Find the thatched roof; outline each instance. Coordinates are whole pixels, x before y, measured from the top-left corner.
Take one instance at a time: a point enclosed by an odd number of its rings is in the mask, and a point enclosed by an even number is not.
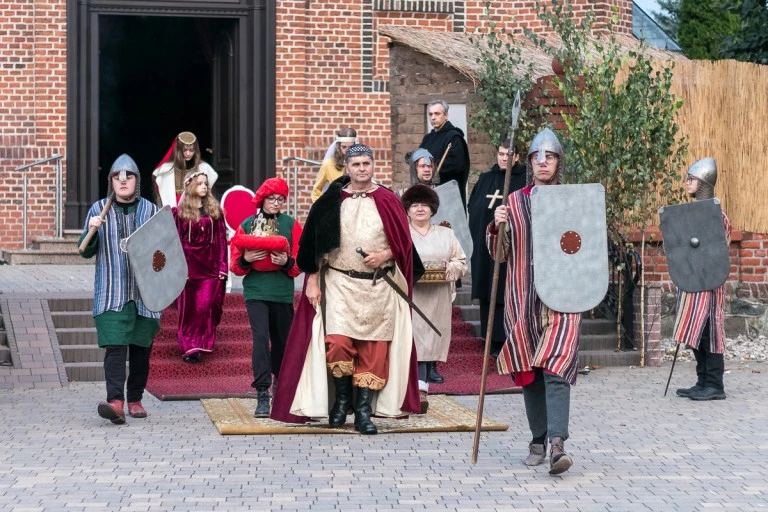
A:
[[[481,53],[470,40],[471,35],[466,33],[442,32],[404,26],[383,25],[377,31],[382,35],[432,57],[455,69],[475,82],[480,68],[478,61]],[[515,43],[521,50],[522,62],[532,63],[534,72],[533,80],[552,74],[552,58],[541,49],[534,46],[528,39],[522,36]],[[653,58],[663,60],[688,60],[680,54],[646,46],[646,54]],[[640,48],[640,41],[631,36],[615,34],[617,41],[628,51]],[[557,38],[549,37],[550,42],[557,44]]]

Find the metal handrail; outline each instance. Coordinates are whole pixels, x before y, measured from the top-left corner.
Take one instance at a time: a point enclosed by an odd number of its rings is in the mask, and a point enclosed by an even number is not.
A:
[[[55,154],[50,157],[36,161],[32,163],[23,165],[15,168],[14,171],[23,171],[22,223],[23,229],[23,248],[26,252],[28,248],[27,239],[27,195],[28,184],[26,171],[30,168],[50,162],[55,162],[55,197],[54,218],[55,224],[54,229],[55,233],[55,237],[59,238],[63,237],[63,226],[61,213],[63,208],[63,194],[62,171],[61,160],[63,155],[59,154]]]
[[[286,208],[291,215],[295,218],[297,217],[298,209],[298,200],[297,196],[298,186],[298,172],[291,166],[286,165],[291,162],[297,162],[317,166],[321,165],[323,162],[297,157],[292,157],[282,158],[282,162],[286,170],[286,181],[290,183],[292,181],[293,194],[289,195],[289,197],[294,199],[289,201]],[[291,213],[291,203],[293,206],[293,210]]]

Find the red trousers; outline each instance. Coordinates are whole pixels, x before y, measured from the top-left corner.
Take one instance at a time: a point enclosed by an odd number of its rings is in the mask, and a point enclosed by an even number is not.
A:
[[[358,340],[342,335],[327,335],[325,339],[326,347],[326,360],[328,369],[334,378],[352,375],[353,385],[358,387],[379,390],[385,386],[388,377],[389,365],[388,357],[389,341]]]

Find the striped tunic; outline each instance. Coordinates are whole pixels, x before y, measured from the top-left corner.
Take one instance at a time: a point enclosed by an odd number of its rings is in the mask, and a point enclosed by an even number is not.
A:
[[[710,331],[708,352],[719,354],[723,354],[725,347],[724,322],[725,296],[724,284],[714,290],[698,292],[686,292],[678,289],[677,304],[677,314],[673,331],[673,337],[676,341],[694,349],[698,349],[704,327],[706,326],[707,320],[711,320],[709,326]],[[725,231],[727,245],[730,247],[731,225],[724,211],[723,214],[723,224]]]
[[[541,368],[558,375],[573,385],[576,381],[578,360],[578,351],[582,318],[581,313],[563,313],[555,311],[543,304],[535,291],[531,231],[531,210],[530,195],[532,185],[510,194],[507,229],[509,244],[503,248],[503,258],[508,264],[506,283],[504,324],[507,338],[498,360],[499,373],[513,373],[516,384],[524,385],[533,378],[525,373]],[[486,244],[493,259],[499,232],[493,222],[487,227]]]
[[[95,267],[93,315],[96,316],[107,311],[120,311],[128,301],[135,300],[139,316],[158,319],[161,313],[149,311],[144,305],[140,297],[136,282],[131,273],[126,253],[120,249],[120,239],[127,237],[152,217],[158,210],[157,206],[141,197],[134,212],[123,214],[123,209],[113,205],[107,215],[101,229],[97,231],[98,242]],[[101,199],[91,206],[85,220],[84,231],[88,231],[88,223],[92,217],[99,216],[106,203],[106,199]]]

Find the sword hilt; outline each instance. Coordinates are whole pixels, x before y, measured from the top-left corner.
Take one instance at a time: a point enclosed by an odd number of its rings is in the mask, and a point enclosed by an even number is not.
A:
[[[368,256],[368,255],[361,247],[357,247],[355,250],[356,252],[364,258]]]

